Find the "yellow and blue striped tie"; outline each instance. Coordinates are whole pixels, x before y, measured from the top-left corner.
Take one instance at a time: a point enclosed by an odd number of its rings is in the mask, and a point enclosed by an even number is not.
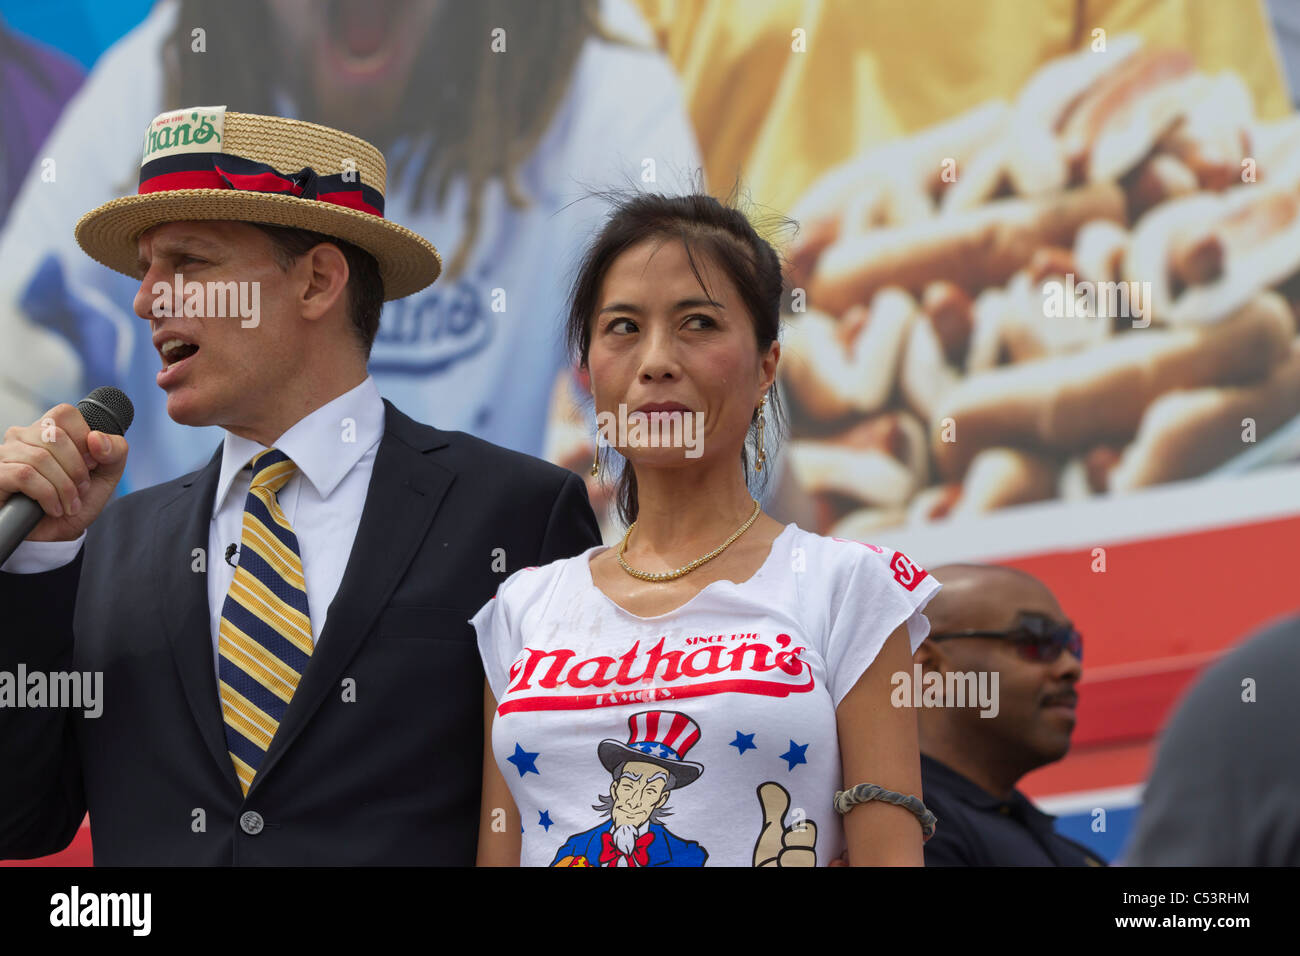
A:
[[[244,795],[248,792],[314,648],[298,540],[275,496],[298,468],[285,454],[273,448],[252,459],[253,478],[245,504],[238,564],[222,610],[219,637],[219,692],[228,746]]]

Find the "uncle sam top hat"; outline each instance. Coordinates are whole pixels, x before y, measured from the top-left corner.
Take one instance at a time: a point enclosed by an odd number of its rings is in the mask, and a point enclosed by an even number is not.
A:
[[[421,236],[383,217],[386,164],[381,151],[354,135],[312,123],[279,117],[229,112],[222,107],[190,107],[158,115],[146,130],[137,195],[112,200],[83,215],[75,227],[76,239],[86,253],[108,267],[134,277],[138,274],[138,236],[147,229],[164,222],[191,220],[237,220],[306,229],[348,241],[376,258],[387,300],[403,297],[430,285],[441,272],[441,259],[435,247]]]
[[[629,716],[629,738],[627,745],[611,739],[602,740],[598,746],[598,756],[603,766],[611,773],[623,762],[632,760],[651,763],[661,767],[672,774],[676,780],[675,787],[679,788],[694,782],[705,769],[701,764],[685,761],[686,752],[700,739],[700,729],[692,719],[683,714],[669,711],[645,711]]]

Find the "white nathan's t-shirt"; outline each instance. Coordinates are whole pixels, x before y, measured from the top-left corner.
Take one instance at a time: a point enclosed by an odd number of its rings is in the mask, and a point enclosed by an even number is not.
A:
[[[746,582],[714,581],[673,612],[644,619],[620,607],[594,585],[588,561],[604,544],[576,556],[511,574],[472,619],[489,686],[499,704],[492,728],[492,749],[522,818],[522,865],[596,866],[827,865],[844,850],[843,827],[832,801],[842,781],[835,709],[897,627],[906,621],[913,652],[930,631],[922,610],[941,585],[900,551],[809,533],[791,522],[779,535],[761,569]]]

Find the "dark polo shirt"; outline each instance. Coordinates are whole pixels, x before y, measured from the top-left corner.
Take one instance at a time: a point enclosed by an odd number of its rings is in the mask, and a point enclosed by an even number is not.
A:
[[[1053,827],[1054,817],[1039,810],[1019,790],[1013,790],[1010,800],[1002,801],[940,762],[922,754],[921,761],[924,804],[937,818],[936,833],[924,846],[925,866],[1105,866],[1106,862],[1089,849],[1056,833]]]

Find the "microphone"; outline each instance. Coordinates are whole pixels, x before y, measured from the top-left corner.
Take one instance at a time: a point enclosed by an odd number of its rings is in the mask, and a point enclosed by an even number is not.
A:
[[[100,386],[77,404],[77,408],[91,430],[119,436],[124,434],[132,422],[134,414],[133,404],[124,392],[112,386]],[[0,508],[0,565],[7,561],[17,547],[32,531],[45,515],[40,504],[24,495],[15,493]]]
[[[231,562],[231,558],[237,554],[238,550],[238,545],[234,543],[230,543],[225,552],[225,562],[232,567],[237,567],[235,563]]]

